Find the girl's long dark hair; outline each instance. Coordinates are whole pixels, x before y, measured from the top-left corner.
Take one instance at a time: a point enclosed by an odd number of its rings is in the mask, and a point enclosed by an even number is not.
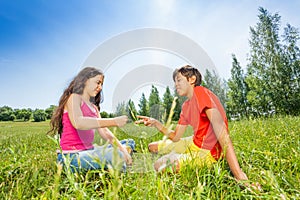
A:
[[[85,86],[86,81],[89,79],[94,77],[98,75],[102,75],[104,79],[104,75],[102,71],[98,69],[91,67],[86,67],[80,71],[77,76],[73,79],[69,85],[64,91],[61,97],[60,98],[58,107],[56,109],[53,114],[50,123],[51,130],[47,134],[51,133],[56,134],[57,132],[60,136],[61,135],[63,128],[62,122],[62,118],[65,106],[69,98],[72,93],[80,94],[81,95]],[[96,96],[91,98],[90,100],[98,109],[100,112],[100,102],[102,102],[102,92],[99,92]]]

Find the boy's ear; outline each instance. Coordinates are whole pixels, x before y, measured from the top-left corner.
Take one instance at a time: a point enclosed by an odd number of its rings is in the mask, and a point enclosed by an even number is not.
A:
[[[189,79],[190,80],[188,80],[190,84],[195,86],[196,78],[195,74],[194,76],[193,74]]]

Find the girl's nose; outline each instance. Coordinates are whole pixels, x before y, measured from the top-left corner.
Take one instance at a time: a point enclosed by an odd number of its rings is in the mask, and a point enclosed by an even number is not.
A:
[[[101,91],[102,87],[102,85],[100,83],[97,87],[97,90]]]

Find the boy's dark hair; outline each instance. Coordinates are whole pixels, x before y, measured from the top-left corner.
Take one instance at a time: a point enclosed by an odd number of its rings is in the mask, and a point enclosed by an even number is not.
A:
[[[198,69],[189,65],[184,65],[186,66],[180,67],[180,68],[175,70],[173,73],[173,80],[175,83],[175,79],[178,73],[182,74],[183,76],[187,78],[187,80],[193,76],[195,76],[196,77],[195,86],[200,86],[202,82],[202,78],[201,74]]]

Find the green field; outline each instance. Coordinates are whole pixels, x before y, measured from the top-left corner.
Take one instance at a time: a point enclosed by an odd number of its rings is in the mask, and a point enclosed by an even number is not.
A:
[[[35,123],[31,122],[0,122],[0,129],[1,160],[0,169],[0,199],[300,199],[300,117],[276,117],[278,118],[230,122],[230,133],[241,166],[252,182],[260,182],[263,191],[257,192],[248,190],[235,181],[230,172],[226,162],[221,161],[210,168],[184,168],[181,173],[176,174],[170,173],[158,174],[153,171],[152,162],[157,158],[147,153],[147,143],[162,138],[152,129],[131,124],[122,129],[111,129],[121,139],[131,137],[137,141],[137,152],[134,156],[134,164],[125,175],[112,172],[94,171],[84,174],[71,174],[58,168],[56,164],[56,151],[58,147],[56,141],[46,136],[50,122]],[[95,142],[102,143],[101,139],[97,137]]]

